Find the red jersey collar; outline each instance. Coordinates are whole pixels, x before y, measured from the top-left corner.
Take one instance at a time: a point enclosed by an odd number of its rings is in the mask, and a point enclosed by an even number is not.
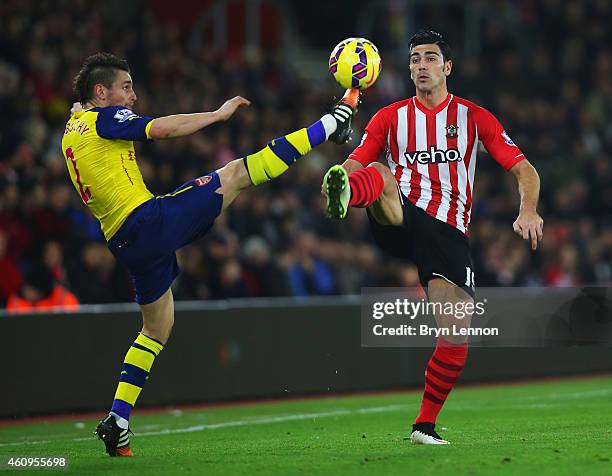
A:
[[[414,103],[417,108],[426,114],[431,114],[435,115],[442,110],[449,104],[453,97],[452,93],[448,93],[446,98],[437,106],[433,109],[430,109],[423,105],[416,96],[413,97]]]

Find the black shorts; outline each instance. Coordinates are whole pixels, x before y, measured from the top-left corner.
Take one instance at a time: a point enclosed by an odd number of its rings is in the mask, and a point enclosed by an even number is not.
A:
[[[399,226],[388,226],[379,224],[368,211],[368,216],[375,241],[385,251],[394,257],[412,261],[417,267],[421,285],[426,289],[430,280],[437,278],[442,278],[462,288],[473,298],[474,294],[474,270],[468,237],[456,228],[429,215],[406,199],[401,197],[403,206],[404,222]]]

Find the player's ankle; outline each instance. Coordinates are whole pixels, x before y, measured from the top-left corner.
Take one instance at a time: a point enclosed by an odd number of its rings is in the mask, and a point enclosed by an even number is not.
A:
[[[111,416],[115,419],[115,423],[116,421],[118,427],[122,429],[128,429],[129,427],[129,421],[116,413],[110,410],[109,415]]]
[[[349,106],[354,111],[356,110],[360,102],[360,97],[361,93],[358,89],[353,88],[347,89],[340,102]]]
[[[320,120],[324,127],[326,136],[327,141],[331,135],[337,130],[338,123],[335,117],[332,114],[328,113],[322,116]]]

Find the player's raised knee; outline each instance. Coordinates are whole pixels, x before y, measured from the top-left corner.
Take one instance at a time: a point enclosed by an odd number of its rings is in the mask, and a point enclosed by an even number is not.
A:
[[[393,189],[397,189],[396,180],[393,174],[390,170],[389,167],[379,162],[375,162],[368,165],[369,168],[373,168],[383,177],[385,189],[389,187],[393,187]]]
[[[221,168],[217,170],[218,175],[219,175],[222,188],[226,189],[235,188],[241,190],[251,185],[251,181],[249,177],[248,172],[245,166],[244,159],[240,158],[231,161]]]

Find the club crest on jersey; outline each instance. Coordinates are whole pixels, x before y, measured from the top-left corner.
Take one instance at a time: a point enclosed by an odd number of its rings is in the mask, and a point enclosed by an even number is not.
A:
[[[212,180],[212,176],[211,175],[208,175],[195,179],[195,182],[197,186],[203,186],[207,184]]]
[[[456,139],[458,136],[458,126],[451,124],[446,127],[446,137],[450,139]]]
[[[430,164],[454,162],[462,161],[462,157],[457,149],[438,150],[433,146],[431,146],[429,151],[425,151],[405,152],[405,157],[412,166],[417,162],[421,164]]]
[[[506,131],[503,131],[501,135],[505,139],[505,143],[510,146],[516,146],[515,144],[509,136]]]
[[[132,111],[128,109],[121,109],[123,110],[119,110],[115,113],[114,118],[118,120],[119,124],[124,122],[132,117],[136,116],[136,114]]]

